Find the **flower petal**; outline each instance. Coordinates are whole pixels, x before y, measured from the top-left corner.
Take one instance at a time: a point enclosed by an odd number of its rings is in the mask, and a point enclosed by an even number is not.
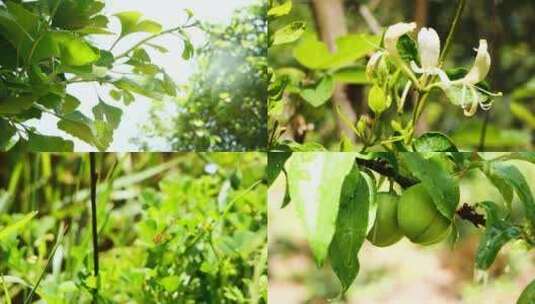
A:
[[[419,31],[418,38],[418,50],[422,67],[425,70],[427,70],[438,66],[439,59],[440,53],[440,39],[437,33],[434,29],[430,28],[423,28]]]
[[[373,79],[375,70],[379,61],[383,55],[384,54],[383,51],[378,51],[374,53],[373,53],[368,62],[366,69],[366,73],[368,77],[368,79]]]
[[[487,41],[484,39],[480,39],[479,45],[476,56],[475,61],[473,66],[466,76],[462,80],[462,82],[467,84],[474,85],[480,82],[485,79],[490,69],[491,61],[490,54],[489,56]]]
[[[416,23],[412,22],[413,23],[398,23],[391,26],[386,30],[384,38],[384,44],[387,51],[394,56],[398,55],[397,47],[397,43],[400,37],[407,33],[414,31],[416,27]]]

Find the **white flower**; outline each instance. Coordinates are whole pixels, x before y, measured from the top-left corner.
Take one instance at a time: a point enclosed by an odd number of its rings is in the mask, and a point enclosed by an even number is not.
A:
[[[400,37],[406,34],[415,30],[416,28],[416,22],[410,23],[398,23],[391,26],[386,30],[384,37],[384,45],[387,51],[392,55],[397,56],[399,55],[397,49],[397,43]]]
[[[369,80],[374,79],[376,69],[380,59],[383,57],[384,53],[383,51],[378,51],[373,54],[372,55],[369,60],[366,69],[366,73],[368,77]]]
[[[475,59],[474,64],[470,71],[468,72],[464,78],[455,81],[452,83],[461,83],[469,85],[475,85],[485,79],[490,69],[491,61],[490,54],[489,56],[487,42],[484,38],[479,41],[479,46],[477,50],[477,54]]]
[[[421,65],[424,70],[431,69],[438,66],[440,53],[440,39],[437,33],[434,29],[430,28],[422,28],[418,35],[418,49],[420,56]]]
[[[441,48],[440,38],[435,30],[431,28],[422,28],[418,34],[418,51],[421,63],[421,67],[418,67],[416,63],[412,60],[410,63],[412,70],[417,73],[427,75],[438,75],[443,83],[450,83],[449,79],[444,71],[439,68],[439,60]]]

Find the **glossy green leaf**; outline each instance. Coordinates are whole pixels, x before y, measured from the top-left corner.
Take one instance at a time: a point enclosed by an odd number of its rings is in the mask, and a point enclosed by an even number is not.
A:
[[[100,57],[98,51],[90,47],[81,37],[77,37],[69,33],[63,32],[53,32],[52,34],[54,39],[58,46],[62,63],[66,65],[76,67],[80,66],[84,66],[97,61]]]
[[[59,5],[55,11],[52,24],[53,26],[69,30],[79,30],[89,26],[94,25],[94,22],[91,17],[100,12],[104,7],[104,3],[100,1],[88,0],[81,1],[79,0],[62,0],[58,2]],[[57,4],[53,4],[51,7],[53,11]]]
[[[509,211],[512,211],[512,203],[514,192],[513,187],[510,186],[502,177],[495,175],[487,175],[487,177],[491,182],[498,190],[502,196],[507,206]]]
[[[123,112],[120,108],[112,106],[106,103],[101,99],[99,99],[99,102],[92,110],[96,120],[104,121],[110,124],[113,129],[115,129],[119,126]]]
[[[333,75],[335,81],[342,83],[353,84],[369,84],[372,82],[368,78],[363,67],[356,66],[358,67],[348,67],[337,70]]]
[[[32,107],[36,100],[37,102],[37,97],[33,95],[22,95],[17,97],[13,96],[8,97],[0,100],[0,114],[5,115],[9,115],[18,114]]]
[[[349,288],[356,277],[359,271],[360,266],[358,258],[358,253],[366,237],[367,232],[369,209],[369,193],[367,183],[361,176],[357,167],[353,167],[351,171],[344,179],[341,192],[336,228],[329,250],[329,258],[333,269],[340,281],[344,292]]]
[[[513,188],[515,192],[524,206],[525,216],[532,228],[535,228],[535,201],[529,186],[525,178],[517,167],[500,162],[490,162],[484,169],[485,174],[488,176],[495,177],[500,179]]]
[[[486,228],[477,250],[475,259],[477,268],[484,270],[488,269],[495,260],[498,253],[503,246],[508,242],[519,237],[522,231],[517,227],[500,218],[498,214],[498,208],[493,202],[483,202],[482,205],[487,211],[486,224]]]
[[[296,207],[298,215],[303,221],[308,241],[311,247],[316,263],[321,266],[328,254],[329,247],[335,232],[335,227],[343,181],[354,165],[355,153],[321,153],[307,152],[305,153],[293,153],[286,163],[289,193],[291,200]]]
[[[278,45],[285,44],[293,42],[297,40],[302,36],[305,31],[306,25],[304,22],[299,21],[295,21],[277,30],[273,35],[273,45]]]
[[[271,185],[279,175],[281,171],[284,167],[284,165],[287,160],[291,155],[291,152],[269,152],[268,155],[268,164],[266,168],[266,176],[268,185]]]
[[[307,33],[303,37],[293,51],[293,55],[298,62],[302,65],[310,69],[320,69],[328,65],[333,55],[330,53],[326,44],[320,41],[312,34]]]
[[[307,86],[302,89],[300,93],[301,97],[314,107],[318,107],[322,105],[329,100],[334,92],[335,88],[335,82],[331,76],[324,76],[315,84]]]
[[[444,167],[441,163],[441,159],[433,157],[428,159],[424,158],[423,154],[410,152],[400,153],[400,158],[412,175],[421,181],[440,213],[449,219],[453,219],[460,197],[458,181]]]
[[[131,11],[115,14],[115,16],[119,18],[121,25],[121,32],[120,36],[123,37],[132,33],[141,32],[153,33],[154,34],[161,32],[162,26],[154,21],[146,20],[140,21],[142,16],[141,12]]]
[[[451,139],[445,135],[439,132],[427,132],[414,140],[413,145],[415,152],[456,152],[458,151]]]
[[[69,94],[68,94],[64,97],[63,102],[61,112],[65,114],[75,111],[81,103],[77,98]]]
[[[285,2],[279,5],[277,5],[273,7],[268,10],[268,17],[280,17],[289,14],[292,9],[292,0],[286,0]]]
[[[399,40],[398,41],[397,46],[398,52],[400,56],[405,62],[409,63],[413,61],[418,64],[421,62],[419,62],[418,49],[416,43],[411,37],[405,34],[406,35],[401,36]]]
[[[28,151],[33,152],[72,152],[74,148],[74,145],[72,141],[63,139],[63,138],[55,136],[47,136],[35,133],[30,132],[28,136],[28,142],[27,147]]]
[[[64,116],[64,118],[59,121],[57,125],[59,129],[64,131],[71,135],[80,139],[84,141],[89,144],[94,145],[96,140],[94,135],[93,122],[87,117],[78,111],[74,111]]]

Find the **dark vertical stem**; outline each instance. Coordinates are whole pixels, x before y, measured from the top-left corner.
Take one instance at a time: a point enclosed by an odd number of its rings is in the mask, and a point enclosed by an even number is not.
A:
[[[90,151],[90,171],[91,203],[92,225],[92,229],[93,247],[94,253],[93,257],[94,263],[94,275],[97,280],[97,287],[94,293],[98,294],[98,277],[99,273],[98,244],[97,218],[96,197],[96,191],[97,177],[95,161],[95,153]],[[93,303],[97,303],[96,297],[93,298]]]

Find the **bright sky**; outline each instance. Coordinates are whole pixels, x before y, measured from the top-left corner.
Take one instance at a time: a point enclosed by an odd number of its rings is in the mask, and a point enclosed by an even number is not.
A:
[[[154,20],[162,24],[164,29],[176,26],[185,21],[184,9],[190,8],[199,20],[212,23],[220,23],[227,24],[230,20],[231,14],[235,10],[255,2],[254,0],[116,0],[108,0],[106,8],[108,15],[123,11],[138,11],[143,13],[145,18]],[[140,125],[148,120],[151,101],[145,97],[136,96],[136,101],[127,107],[107,98],[106,102],[123,109],[123,119],[114,136],[114,140],[108,151],[134,151],[138,148],[128,141],[140,134]],[[167,55],[149,51],[153,62],[164,68],[178,84],[186,82],[190,75],[194,72],[195,64],[194,60],[187,62],[181,59],[182,45],[176,37],[166,36],[153,40],[170,51]],[[82,103],[79,109],[87,116],[92,117],[91,109],[97,102],[97,89],[102,97],[106,96],[106,91],[98,88],[93,84],[78,84],[70,86],[68,92],[78,98]],[[91,146],[57,129],[57,118],[45,113],[40,121],[31,121],[31,125],[37,127],[42,133],[50,135],[58,135],[72,139],[75,143],[75,151],[94,151]],[[124,39],[114,50],[115,54],[119,53],[146,35],[144,34],[134,34]],[[195,46],[201,45],[204,39],[203,33],[198,30],[188,31]],[[112,45],[113,37],[95,36],[95,40],[99,45],[106,46]],[[118,32],[120,28],[117,18],[110,18],[113,31]],[[168,149],[163,141],[157,146],[158,150]]]

